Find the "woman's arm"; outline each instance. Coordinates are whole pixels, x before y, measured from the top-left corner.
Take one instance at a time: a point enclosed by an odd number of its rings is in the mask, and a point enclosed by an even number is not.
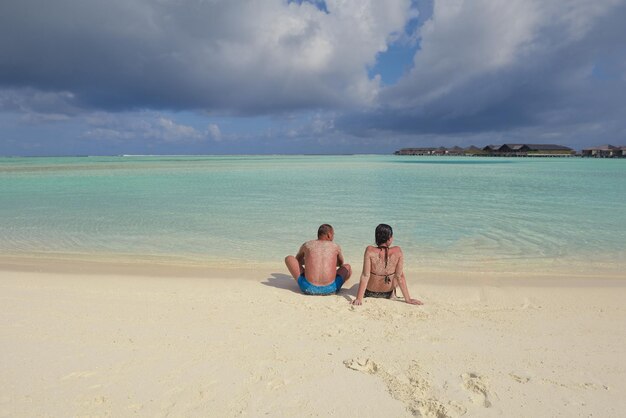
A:
[[[359,286],[357,294],[357,298],[351,302],[354,305],[361,305],[363,300],[364,294],[370,277],[371,265],[369,258],[368,252],[368,248],[366,248],[364,258],[362,272],[360,279]]]
[[[403,256],[402,249],[398,248],[400,255],[399,260],[396,266],[395,274],[395,278],[400,288],[406,303],[417,305],[421,305],[423,303],[420,301],[415,299],[411,299],[406,283],[405,276],[403,270]]]

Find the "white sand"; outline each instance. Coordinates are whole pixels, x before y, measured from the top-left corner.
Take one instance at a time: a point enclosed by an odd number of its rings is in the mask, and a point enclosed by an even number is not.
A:
[[[626,278],[536,278],[524,281],[521,277],[444,277],[408,278],[412,294],[427,303],[422,308],[387,300],[365,299],[365,306],[354,308],[348,302],[356,292],[355,278],[340,295],[323,297],[303,296],[279,265],[273,270],[211,272],[205,277],[170,273],[149,277],[121,274],[115,268],[101,269],[112,274],[86,272],[79,266],[68,266],[79,274],[62,273],[53,266],[37,267],[40,272],[0,270],[0,416],[15,417],[54,416],[331,416],[524,417],[619,417],[626,411],[625,385],[626,377]]]

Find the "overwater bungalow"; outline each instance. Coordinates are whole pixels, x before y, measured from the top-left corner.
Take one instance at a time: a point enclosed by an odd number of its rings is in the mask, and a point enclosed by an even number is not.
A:
[[[622,157],[626,156],[625,151],[626,147],[621,147],[615,146],[608,144],[599,146],[583,149],[581,155],[584,157],[607,158],[611,158]]]
[[[492,144],[484,147],[482,149],[472,145],[466,148],[455,146],[451,148],[441,147],[404,148],[397,151],[393,154],[400,155],[418,155],[429,156],[433,155],[442,156],[494,156],[517,157],[568,157],[576,155],[575,151],[568,147],[560,145],[550,144]]]
[[[483,150],[494,156],[521,157],[535,157],[539,156],[544,157],[554,157],[573,156],[576,152],[569,147],[553,144],[505,144],[501,145],[489,145],[483,148]]]
[[[480,148],[473,145],[470,146],[464,149],[464,155],[467,156],[478,156],[488,154],[484,150]]]
[[[495,145],[492,144],[485,146],[483,149],[486,153],[491,155],[492,154],[496,152],[503,145]]]
[[[458,146],[455,146],[447,150],[446,154],[452,156],[461,156],[465,155],[465,150],[462,148]]]

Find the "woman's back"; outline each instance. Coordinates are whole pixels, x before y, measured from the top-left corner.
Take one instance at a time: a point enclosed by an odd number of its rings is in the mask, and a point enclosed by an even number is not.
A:
[[[379,292],[386,292],[391,290],[393,278],[402,274],[403,255],[401,248],[397,246],[389,248],[383,246],[379,247],[373,246],[368,246],[366,250],[366,258],[368,259],[370,279],[367,286],[368,290]]]
[[[376,227],[375,234],[375,238],[376,246],[368,246],[365,251],[364,255],[363,270],[361,276],[356,298],[352,303],[356,305],[361,305],[364,297],[386,298],[389,299],[395,296],[395,288],[399,285],[406,302],[412,304],[421,304],[421,302],[410,298],[403,270],[403,254],[400,247],[391,247],[393,240],[393,229],[388,224],[380,224]]]

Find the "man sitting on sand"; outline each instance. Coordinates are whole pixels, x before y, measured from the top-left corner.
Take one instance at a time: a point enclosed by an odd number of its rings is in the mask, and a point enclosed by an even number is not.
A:
[[[300,248],[295,257],[290,255],[285,258],[285,263],[291,274],[298,284],[303,293],[313,295],[326,295],[338,292],[342,286],[349,278],[351,274],[351,268],[349,264],[345,264],[341,249],[338,245],[333,242],[334,231],[331,225],[323,224],[318,228],[318,239],[305,242]]]

